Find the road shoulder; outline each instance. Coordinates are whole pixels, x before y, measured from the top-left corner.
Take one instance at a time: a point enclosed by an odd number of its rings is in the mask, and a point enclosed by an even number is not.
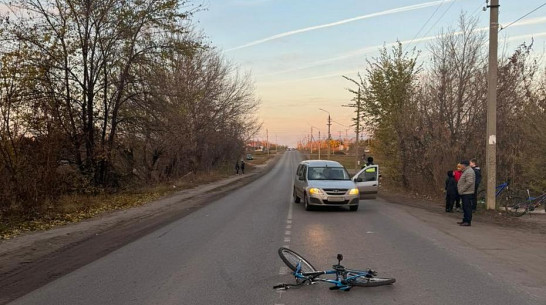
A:
[[[490,275],[518,287],[536,299],[546,299],[546,293],[543,288],[546,287],[546,257],[546,243],[544,243],[544,215],[534,215],[530,217],[517,219],[504,224],[497,218],[485,213],[479,214],[473,219],[472,227],[459,227],[456,222],[461,221],[462,213],[445,213],[440,205],[424,202],[401,195],[390,194],[381,196],[379,201],[388,204],[392,204],[398,209],[416,218],[424,224],[437,230],[438,234],[434,238],[436,243],[447,249],[460,249],[463,256],[471,256],[470,261],[474,260],[474,266],[488,271]],[[445,236],[445,240],[441,240],[441,236]],[[449,244],[448,239],[454,243]],[[529,222],[529,218],[534,220]]]

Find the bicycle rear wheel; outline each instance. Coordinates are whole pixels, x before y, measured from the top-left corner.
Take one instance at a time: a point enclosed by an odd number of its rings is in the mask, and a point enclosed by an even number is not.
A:
[[[301,265],[301,273],[312,272],[318,271],[313,267],[311,263],[294,251],[283,247],[278,250],[279,255],[285,264],[293,271],[297,271],[297,264],[300,263]]]
[[[506,213],[511,216],[519,217],[525,214],[526,214],[529,209],[529,205],[530,203],[528,200],[516,197],[515,198],[511,198],[511,202],[507,200],[506,201],[504,206],[505,208]]]
[[[347,281],[349,285],[353,286],[366,287],[374,287],[386,285],[390,285],[396,282],[397,281],[393,278],[388,278],[378,277],[374,276],[370,278],[361,276],[363,277],[358,277],[354,279]],[[346,277],[349,277],[357,275],[359,273],[354,273],[348,272]]]

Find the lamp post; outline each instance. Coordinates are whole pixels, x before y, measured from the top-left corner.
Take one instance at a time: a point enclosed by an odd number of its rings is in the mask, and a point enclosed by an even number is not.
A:
[[[327,143],[328,147],[327,156],[328,160],[330,160],[330,149],[331,135],[330,131],[331,121],[331,116],[329,112],[328,111],[321,108],[318,109],[327,113],[328,113],[328,125],[327,123],[328,129],[328,134]]]

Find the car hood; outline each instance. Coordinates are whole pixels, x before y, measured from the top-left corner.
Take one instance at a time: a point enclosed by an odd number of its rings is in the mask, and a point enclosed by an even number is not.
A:
[[[323,189],[326,188],[331,189],[329,188],[347,189],[356,188],[356,186],[352,180],[309,180],[308,182],[308,186],[310,187],[314,187]]]

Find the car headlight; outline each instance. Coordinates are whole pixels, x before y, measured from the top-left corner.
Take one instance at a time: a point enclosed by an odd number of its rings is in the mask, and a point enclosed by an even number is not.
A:
[[[309,194],[314,195],[323,194],[322,190],[321,190],[317,188],[311,188],[308,190]]]
[[[354,188],[349,191],[349,195],[357,195],[359,194],[359,190],[356,188]]]

